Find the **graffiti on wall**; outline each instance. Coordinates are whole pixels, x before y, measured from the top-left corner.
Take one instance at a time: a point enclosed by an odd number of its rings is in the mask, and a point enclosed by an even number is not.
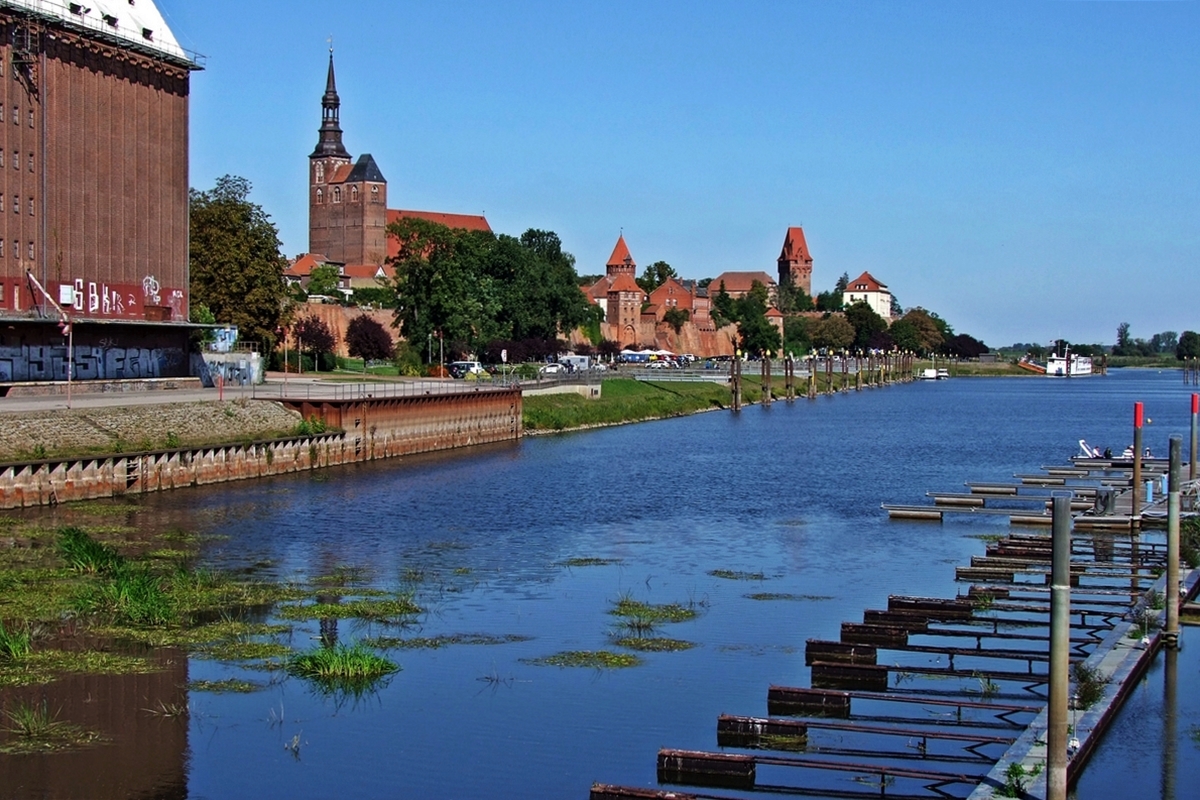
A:
[[[56,293],[63,305],[90,317],[144,319],[147,307],[171,307],[171,320],[186,320],[186,300],[184,291],[179,288],[164,287],[154,275],[146,275],[140,285],[111,284],[78,278],[64,282],[51,281],[47,288],[54,297]]]
[[[75,346],[73,356],[73,380],[109,380],[187,376],[187,361],[181,348],[135,348]],[[68,348],[64,346],[21,345],[0,347],[0,382],[37,381],[61,381],[67,378]]]

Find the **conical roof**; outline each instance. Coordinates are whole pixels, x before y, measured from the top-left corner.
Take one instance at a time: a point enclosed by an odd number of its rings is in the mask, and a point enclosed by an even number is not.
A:
[[[627,266],[636,267],[636,262],[633,260],[622,234],[618,239],[611,256],[606,265],[607,267],[622,266]]]

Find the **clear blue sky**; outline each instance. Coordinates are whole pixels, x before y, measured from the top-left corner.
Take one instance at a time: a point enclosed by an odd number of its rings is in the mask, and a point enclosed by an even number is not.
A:
[[[1200,7],[1196,3],[610,2],[254,2],[157,0],[180,43],[209,59],[191,82],[191,184],[206,189],[223,173],[243,175],[278,226],[289,257],[307,250],[307,157],[316,143],[330,34],[334,39],[345,143],[353,155],[372,152],[389,182],[390,207],[486,214],[494,230],[515,235],[533,226],[558,232],[582,273],[600,273],[621,228],[639,265],[668,260],[684,277],[708,277],[727,269],[774,271],[787,225],[803,224],[814,260],[814,290],[830,289],[840,274],[869,270],[907,306],[922,305],[994,346],[1020,341],[1113,342],[1118,322],[1131,322],[1133,336],[1200,328]]]

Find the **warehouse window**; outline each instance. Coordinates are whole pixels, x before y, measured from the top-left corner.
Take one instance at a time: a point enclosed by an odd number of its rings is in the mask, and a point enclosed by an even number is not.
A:
[[[20,157],[19,151],[15,150],[13,152],[13,168],[19,171]]]
[[[34,127],[34,112],[31,108],[28,115],[29,127],[32,128]]]
[[[34,197],[28,197],[29,216],[34,216],[35,210]]]
[[[34,258],[34,242],[30,241],[28,244],[28,258],[31,262]]]
[[[14,105],[13,108],[13,113],[12,115],[14,124],[19,124],[20,119],[19,114],[19,107]]]
[[[14,213],[20,214],[20,202],[19,195],[13,195],[13,203]]]
[[[34,154],[30,153],[28,157],[28,169],[30,172],[34,172]]]

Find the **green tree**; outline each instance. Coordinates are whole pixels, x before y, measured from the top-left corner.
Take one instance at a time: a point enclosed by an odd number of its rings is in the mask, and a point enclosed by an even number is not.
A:
[[[889,330],[893,340],[899,348],[912,351],[922,355],[937,351],[945,341],[938,323],[932,315],[920,308],[914,308],[905,314],[898,322],[893,324]],[[896,327],[904,323],[898,331]]]
[[[761,354],[774,352],[780,349],[781,343],[778,329],[766,318],[767,305],[764,298],[765,286],[762,292],[755,292],[754,288],[743,297],[735,301],[735,312],[737,316],[741,350],[748,354]],[[755,281],[756,286],[762,285]]]
[[[816,299],[816,310],[829,313],[842,311],[843,307],[843,296],[842,292],[837,291],[821,292]]]
[[[340,270],[336,265],[324,264],[313,269],[310,274],[307,289],[309,295],[318,295],[340,297],[338,290],[340,281]]]
[[[646,267],[641,277],[636,281],[643,291],[649,294],[662,285],[669,279],[678,277],[676,272],[667,262],[659,260]]]
[[[277,229],[261,206],[248,200],[252,185],[244,178],[227,175],[217,180],[214,188],[207,191],[189,190],[190,293],[192,302],[207,305],[218,323],[237,325],[241,339],[261,342],[266,350],[273,349],[277,329],[284,315],[286,296],[282,275],[286,266]]]
[[[812,349],[812,341],[809,328],[810,319],[802,316],[789,316],[784,319],[784,335],[783,347],[784,351],[799,356],[806,354]]]
[[[1189,330],[1184,332],[1180,335],[1176,349],[1176,357],[1181,360],[1187,358],[1200,358],[1200,334]]]
[[[851,346],[854,341],[855,331],[852,325],[841,314],[830,314],[823,318],[810,321],[809,330],[813,346],[819,348],[834,350],[840,350]]]
[[[802,287],[789,283],[785,283],[777,287],[777,307],[784,315],[815,310],[815,302]]]
[[[848,273],[844,272],[843,273],[836,282],[834,292],[839,295],[844,294],[847,289],[849,281]]]
[[[887,322],[864,301],[860,300],[846,309],[844,313],[846,320],[853,326],[855,333],[853,345],[856,349],[865,350],[869,348],[872,337],[889,329]]]
[[[1132,342],[1130,332],[1131,325],[1127,322],[1123,322],[1118,325],[1117,331],[1116,342],[1112,350],[1113,355],[1122,356],[1131,354],[1129,351]]]
[[[715,325],[719,328],[737,320],[732,298],[726,291],[724,282],[722,280],[716,294],[712,296],[710,313]]]
[[[676,307],[671,307],[664,313],[663,322],[671,326],[677,335],[681,333],[682,328],[690,319],[690,312],[685,309],[680,309]]]

